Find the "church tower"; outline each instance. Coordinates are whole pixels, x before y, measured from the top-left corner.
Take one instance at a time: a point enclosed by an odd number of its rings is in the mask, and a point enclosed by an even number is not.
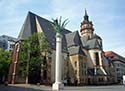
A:
[[[81,36],[84,37],[92,38],[94,30],[93,26],[92,21],[89,21],[89,17],[87,13],[87,10],[85,8],[85,13],[83,23],[82,21],[80,28],[81,26],[80,33],[81,31]]]

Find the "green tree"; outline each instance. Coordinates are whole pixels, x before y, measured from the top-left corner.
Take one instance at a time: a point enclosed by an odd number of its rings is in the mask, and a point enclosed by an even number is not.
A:
[[[7,77],[9,69],[10,64],[12,60],[12,51],[7,51],[1,48],[0,49],[0,76],[2,80],[3,76],[6,80],[7,78]]]
[[[43,33],[35,33],[33,34],[27,38],[23,40],[22,41],[21,49],[20,54],[20,58],[19,56],[20,63],[19,72],[22,76],[23,77],[27,79],[25,80],[28,80],[29,78],[29,82],[31,81],[31,83],[35,83],[36,82],[32,82],[31,79],[33,79],[33,77],[35,77],[34,79],[33,81],[37,81],[38,83],[38,80],[40,80],[41,76],[41,69],[43,69],[43,66],[45,69],[45,65],[44,67],[43,65],[45,60],[44,57],[47,52],[49,52],[50,48],[50,45],[47,39]],[[35,78],[39,78],[40,79],[36,79]],[[27,83],[28,81],[26,82]]]
[[[28,54],[29,47],[28,44],[28,39],[24,39],[21,44],[21,48],[19,54],[19,74],[22,78],[26,79],[24,78],[28,79],[26,78],[28,75],[27,71],[28,73],[27,67],[29,59]],[[27,83],[27,82],[26,81],[26,83]]]

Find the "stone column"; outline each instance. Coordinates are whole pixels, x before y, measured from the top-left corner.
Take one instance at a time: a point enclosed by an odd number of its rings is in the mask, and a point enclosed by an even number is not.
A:
[[[61,78],[62,80],[62,37],[60,33],[57,33],[56,36],[56,58],[55,71],[55,82],[52,87],[53,90],[59,90],[64,88],[64,83],[63,85]]]

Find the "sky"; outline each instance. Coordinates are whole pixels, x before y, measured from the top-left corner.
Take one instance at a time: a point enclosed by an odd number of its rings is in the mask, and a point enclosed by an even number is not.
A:
[[[103,40],[103,47],[104,51],[113,51],[125,57],[125,0],[0,0],[0,35],[7,35],[18,38],[18,36],[24,21],[27,15],[28,11],[30,11],[40,16],[49,20],[52,20],[52,18],[57,18],[61,16],[62,16],[63,19],[67,19],[70,21],[66,27],[68,29],[72,31],[80,30],[80,25],[83,20],[84,12],[86,7],[89,16],[89,20],[90,20],[93,22],[95,31],[94,32],[100,36]]]

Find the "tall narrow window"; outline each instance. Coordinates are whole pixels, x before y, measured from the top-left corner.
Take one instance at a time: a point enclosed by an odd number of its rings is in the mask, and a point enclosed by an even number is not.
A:
[[[95,59],[96,63],[97,67],[99,64],[99,56],[97,51],[95,54],[96,61]]]
[[[77,69],[77,61],[75,61],[74,64]]]
[[[46,56],[44,56],[43,65],[46,65]]]
[[[43,73],[43,79],[46,79],[47,77],[47,70],[44,70]]]

